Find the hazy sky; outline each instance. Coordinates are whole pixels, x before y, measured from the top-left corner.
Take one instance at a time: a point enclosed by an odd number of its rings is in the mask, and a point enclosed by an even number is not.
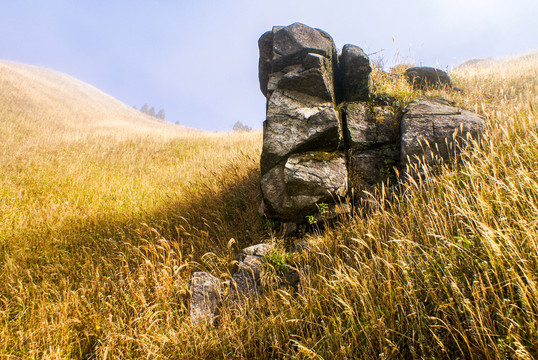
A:
[[[265,100],[258,87],[257,72],[258,56],[257,39],[274,25],[287,25],[298,21],[331,33],[339,49],[348,42],[360,46],[373,58],[382,58],[386,64],[392,64],[398,56],[403,61],[446,68],[470,59],[514,55],[538,49],[538,0],[365,0],[361,1],[315,0],[229,0],[94,0],[90,1],[62,0],[0,0],[0,58],[47,67],[69,74],[98,88],[131,106],[147,103],[157,109],[165,108],[167,120],[192,127],[210,130],[228,130],[237,121],[259,129],[264,119]]]

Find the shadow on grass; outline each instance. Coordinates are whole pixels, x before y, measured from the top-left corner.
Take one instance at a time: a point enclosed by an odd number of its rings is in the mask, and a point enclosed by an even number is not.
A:
[[[198,267],[226,272],[225,260],[215,268],[217,262],[205,262],[203,254],[212,253],[227,261],[235,257],[234,252],[253,243],[261,242],[265,235],[258,212],[260,198],[258,166],[233,163],[217,173],[209,174],[198,182],[187,185],[180,199],[170,199],[155,209],[133,215],[108,215],[61,228],[24,233],[19,241],[12,241],[11,247],[2,249],[2,257],[11,257],[9,271],[0,272],[0,311],[4,303],[15,316],[23,311],[16,306],[17,298],[23,298],[27,308],[39,303],[41,307],[33,313],[27,312],[19,330],[25,332],[46,313],[54,317],[53,323],[67,326],[69,333],[55,333],[55,338],[69,337],[65,346],[74,346],[73,357],[91,358],[96,350],[97,339],[102,339],[101,328],[111,312],[127,324],[145,314],[157,304],[181,321],[185,314],[186,291],[191,272]],[[56,303],[63,304],[73,316],[80,320],[78,325],[67,325],[61,315],[55,313]],[[156,248],[165,242],[170,254],[162,254],[167,248],[159,248],[159,255],[143,249]],[[233,250],[228,247],[231,238],[235,239]],[[5,284],[20,284],[17,290]],[[19,347],[25,351],[29,345],[20,343]],[[13,339],[18,328],[12,327]],[[56,294],[54,300],[46,294]],[[161,271],[166,271],[164,278]]]
[[[238,247],[243,247],[261,240],[263,236],[262,224],[257,211],[260,199],[259,182],[259,169],[250,169],[243,175],[232,166],[217,174],[209,174],[213,177],[210,185],[205,182],[190,184],[181,200],[171,200],[151,212],[142,214],[122,221],[110,221],[106,220],[81,227],[79,233],[89,229],[97,232],[96,236],[92,236],[93,240],[106,239],[113,239],[120,245],[125,242],[134,245],[140,241],[158,237],[181,244],[182,251],[196,259],[207,252],[219,253],[226,250],[228,242],[234,238]]]
[[[259,168],[252,166],[248,168],[233,163],[217,173],[213,173],[196,183],[188,184],[180,199],[171,199],[156,209],[133,215],[104,215],[99,219],[92,218],[82,223],[37,233],[23,234],[25,238],[30,239],[29,251],[22,256],[14,255],[21,269],[33,269],[33,281],[48,277],[48,281],[67,271],[70,276],[78,277],[78,274],[72,272],[72,266],[86,264],[91,261],[95,267],[122,261],[138,262],[132,258],[139,245],[160,239],[165,239],[180,247],[183,257],[198,261],[206,253],[210,252],[220,255],[231,252],[227,246],[231,238],[235,239],[234,249],[240,249],[254,243],[261,242],[264,236],[263,224],[258,214],[258,207],[260,199],[259,180]],[[24,250],[12,248],[3,250],[4,254],[15,251],[20,252]]]

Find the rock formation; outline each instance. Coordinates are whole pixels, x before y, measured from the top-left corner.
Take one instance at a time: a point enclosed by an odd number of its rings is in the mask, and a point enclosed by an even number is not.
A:
[[[399,108],[393,99],[376,99],[371,94],[370,63],[367,55],[357,46],[346,44],[339,57],[332,38],[324,31],[296,23],[286,27],[277,26],[259,38],[259,78],[261,91],[267,98],[267,116],[264,126],[263,152],[261,158],[261,186],[263,201],[262,208],[266,215],[284,222],[289,231],[293,231],[307,216],[317,221],[323,208],[325,218],[350,210],[347,206],[337,203],[350,194],[352,188],[356,194],[363,190],[368,190],[383,181],[395,179],[395,168],[405,172],[408,164],[421,160],[430,165],[439,159],[448,159],[456,153],[456,145],[468,136],[477,137],[485,127],[484,119],[478,115],[459,109],[440,99],[422,98],[413,102],[406,108]],[[263,289],[262,278],[266,257],[273,249],[273,245],[264,243],[245,248],[238,256],[238,269],[232,276],[227,298],[232,306],[241,306],[246,299],[259,295]],[[205,272],[195,272],[190,283],[190,313],[193,323],[214,325],[223,302],[223,284],[219,279]],[[282,282],[295,287],[300,283],[301,275],[309,266],[299,271],[288,266],[289,271],[281,275]],[[291,253],[308,250],[308,243],[302,241],[290,249]]]
[[[416,89],[424,90],[430,88],[452,88],[452,83],[448,73],[442,70],[430,67],[411,67],[406,70],[405,75],[409,83]]]
[[[339,55],[332,39],[326,32],[298,23],[287,26],[277,26],[262,35],[258,42],[260,51],[259,70],[260,87],[267,100],[261,168],[262,211],[266,216],[290,223],[300,223],[317,212],[319,204],[336,204],[347,197],[352,189],[357,195],[386,180],[396,179],[395,169],[405,170],[409,160],[431,155],[422,145],[433,144],[440,158],[449,159],[456,129],[460,140],[467,135],[477,136],[484,127],[484,120],[477,115],[456,108],[437,100],[423,99],[414,102],[406,109],[400,108],[390,99],[374,99],[370,92],[372,71],[368,57],[361,48],[350,44],[345,45]],[[427,86],[451,86],[450,77],[441,70],[430,68],[412,68],[407,73],[413,84],[421,89]]]
[[[265,208],[268,213],[290,221],[301,222],[308,213],[313,213],[317,202],[334,202],[333,198],[344,196],[348,192],[346,159],[344,152],[337,152],[344,147],[343,133],[339,115],[335,108],[336,97],[335,74],[338,59],[335,45],[331,37],[323,31],[298,23],[285,27],[275,27],[259,39],[260,59],[260,88],[267,98],[267,117],[264,123],[264,140],[261,160],[262,186]]]

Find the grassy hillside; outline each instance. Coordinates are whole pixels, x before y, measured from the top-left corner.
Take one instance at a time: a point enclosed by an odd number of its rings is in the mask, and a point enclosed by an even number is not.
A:
[[[108,135],[114,131],[116,136],[125,131],[129,134],[165,134],[166,130],[177,134],[178,127],[152,118],[124,104],[93,87],[67,75],[48,69],[0,60],[0,87],[2,91],[2,102],[1,115],[3,120],[15,117],[17,121],[15,127],[13,123],[1,122],[2,130],[13,137],[18,136],[13,140],[20,141],[27,139],[35,141],[75,140],[87,136]],[[189,129],[183,127],[179,127],[185,131]],[[44,136],[45,131],[49,136]]]
[[[171,309],[168,315],[179,319],[184,311],[180,305],[185,294],[189,260],[208,251],[222,249],[233,236],[243,244],[251,242],[257,230],[256,225],[258,163],[262,136],[259,132],[236,134],[218,134],[196,131],[154,120],[87,85],[60,73],[19,64],[0,62],[0,69],[0,218],[0,357],[27,358],[77,358],[96,349],[111,321],[118,327],[116,335],[127,336],[124,326],[145,313],[155,315],[155,304],[161,303]],[[152,260],[159,264],[161,276],[147,273],[149,260],[145,255],[162,256],[150,251],[160,244],[164,236],[177,252],[169,254],[171,263],[166,265],[156,258]],[[171,266],[167,273],[162,266]],[[134,305],[138,314],[131,314]]]
[[[373,195],[380,207],[344,220],[333,229],[306,237],[314,250],[294,257],[293,263],[310,265],[300,289],[278,287],[271,275],[264,280],[275,287],[242,310],[224,309],[217,327],[192,327],[187,316],[187,288],[191,272],[203,268],[224,279],[230,276],[236,251],[247,244],[269,239],[282,244],[280,236],[266,232],[257,214],[261,134],[196,134],[174,133],[140,120],[140,130],[118,124],[117,131],[105,131],[108,122],[93,120],[92,111],[77,98],[67,103],[42,100],[39,82],[31,82],[29,73],[12,83],[14,91],[0,99],[2,133],[15,140],[0,145],[0,265],[0,356],[15,358],[145,358],[149,359],[222,358],[293,358],[326,359],[366,358],[527,359],[538,357],[538,218],[538,125],[536,115],[538,100],[538,60],[533,56],[458,68],[451,75],[463,92],[445,93],[433,92],[487,117],[491,129],[475,150],[467,149],[460,164],[448,164],[439,175],[426,177],[421,183],[403,183],[396,198],[385,201],[383,189]],[[405,102],[417,95],[400,78],[374,73],[375,91],[391,93]],[[76,127],[71,112],[88,110],[88,118]],[[18,73],[0,66],[3,84]],[[93,121],[102,124],[95,130],[79,131]],[[131,117],[118,115],[118,123]],[[47,124],[42,132],[37,124]]]

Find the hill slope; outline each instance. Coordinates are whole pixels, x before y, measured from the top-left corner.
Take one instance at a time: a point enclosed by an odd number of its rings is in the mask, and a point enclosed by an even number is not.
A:
[[[176,134],[189,129],[160,121],[131,108],[99,90],[68,75],[48,69],[6,61],[0,61],[0,106],[1,130],[3,134],[10,134],[20,141],[30,135],[35,139],[50,140],[60,137],[73,140],[82,137],[104,135],[127,136],[146,133],[159,134],[171,133]],[[50,137],[37,136],[46,132]]]
[[[522,55],[499,59],[487,59],[465,63],[457,67],[452,71],[452,75],[465,81],[471,94],[473,91],[476,95],[483,96],[482,101],[486,100],[491,101],[500,98],[501,102],[514,101],[514,100],[519,102],[528,100],[534,101],[538,95],[538,50]]]
[[[256,233],[256,208],[258,165],[261,143],[261,132],[217,134],[194,130],[154,120],[84,83],[55,71],[0,61],[0,357],[29,358],[80,358],[89,354],[96,345],[95,333],[102,333],[101,314],[108,308],[102,297],[113,296],[107,283],[130,287],[143,278],[129,285],[125,282],[144,261],[144,243],[163,237],[175,239],[184,251],[172,253],[188,261],[196,253],[221,248],[233,237],[247,244]],[[140,283],[131,290],[118,288],[121,300],[160,293],[147,284]],[[184,290],[187,280],[176,277],[176,285],[169,289],[176,293]],[[160,283],[168,299],[173,299],[164,279]],[[154,274],[144,278],[153,283],[160,280]],[[227,223],[230,218],[236,219],[233,228]]]

